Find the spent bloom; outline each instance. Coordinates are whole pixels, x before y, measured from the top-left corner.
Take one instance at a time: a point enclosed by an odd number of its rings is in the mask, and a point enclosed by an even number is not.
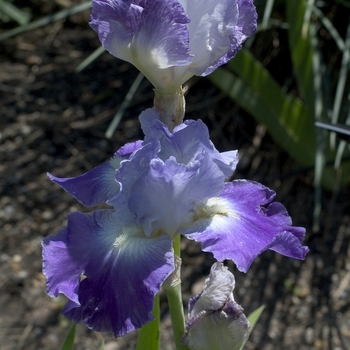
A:
[[[141,71],[153,85],[157,92],[165,95],[174,94],[182,84],[194,75],[204,76],[209,74],[221,65],[227,62],[236,54],[245,40],[255,32],[257,24],[257,14],[252,0],[93,0],[90,25],[98,34],[100,40],[105,49],[115,56],[131,63]]]
[[[144,140],[125,145],[117,151],[111,160],[80,176],[73,178],[58,178],[49,174],[51,180],[59,185],[84,205],[88,207],[106,203],[112,208],[95,210],[89,213],[69,213],[67,226],[43,241],[43,269],[47,279],[47,288],[50,296],[55,297],[60,293],[66,294],[69,301],[63,312],[69,318],[76,322],[82,321],[96,331],[112,331],[115,336],[121,336],[153,319],[152,312],[154,298],[163,283],[175,269],[172,241],[175,236],[181,234],[202,244],[202,250],[212,252],[217,260],[231,259],[241,271],[246,272],[256,256],[269,248],[292,258],[304,259],[308,249],[301,244],[306,230],[293,226],[290,217],[282,204],[274,202],[274,192],[258,183],[242,180],[224,182],[235,170],[238,160],[237,151],[218,152],[210,141],[207,127],[200,121],[188,120],[174,128],[172,132],[160,121],[158,113],[153,109],[148,109],[139,116],[145,136]]]
[[[248,337],[251,330],[250,324],[243,312],[243,308],[234,301],[233,292],[235,285],[235,279],[232,273],[221,262],[215,262],[211,269],[210,274],[206,280],[202,292],[189,300],[188,310],[188,320],[186,324],[186,331],[183,340],[184,344],[192,350],[239,350],[244,342]]]

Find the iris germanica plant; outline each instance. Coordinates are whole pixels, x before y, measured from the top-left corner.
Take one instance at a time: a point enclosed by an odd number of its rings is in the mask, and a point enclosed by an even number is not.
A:
[[[305,229],[293,226],[285,207],[274,201],[275,193],[261,184],[245,180],[226,181],[233,173],[238,162],[238,151],[219,152],[210,141],[207,127],[199,120],[182,121],[183,116],[164,96],[180,95],[179,105],[184,111],[182,84],[193,75],[206,75],[233,57],[244,41],[256,28],[256,12],[251,0],[93,0],[91,27],[97,32],[104,47],[114,55],[132,63],[143,72],[153,85],[162,103],[144,111],[139,118],[145,136],[143,140],[127,144],[118,150],[109,161],[76,178],[58,178],[49,174],[49,178],[87,207],[108,203],[111,209],[100,209],[85,213],[69,213],[67,226],[54,235],[46,238],[43,243],[43,267],[49,295],[55,297],[61,292],[70,300],[62,313],[75,322],[83,321],[89,328],[99,331],[112,331],[116,338],[144,325],[153,319],[152,312],[155,295],[178,268],[172,242],[182,235],[201,244],[203,251],[211,252],[218,261],[232,260],[240,271],[246,272],[256,257],[268,248],[295,259],[304,259],[308,249],[302,245]]]

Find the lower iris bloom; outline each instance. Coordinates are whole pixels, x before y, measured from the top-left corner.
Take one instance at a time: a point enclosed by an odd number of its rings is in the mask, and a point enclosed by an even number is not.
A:
[[[301,245],[306,230],[292,226],[291,220],[282,204],[273,202],[274,192],[258,183],[241,180],[225,183],[225,179],[232,175],[238,161],[237,151],[219,153],[210,141],[207,127],[200,121],[187,121],[179,125],[171,133],[159,120],[157,114],[152,108],[141,113],[140,120],[145,136],[144,140],[123,146],[110,161],[80,176],[73,178],[59,178],[49,175],[51,180],[59,185],[87,207],[107,202],[112,208],[96,210],[89,213],[71,213],[68,217],[68,226],[43,240],[43,271],[47,278],[47,289],[50,296],[55,297],[61,292],[70,299],[63,313],[75,322],[83,321],[89,328],[99,331],[112,331],[117,338],[152,320],[153,301],[162,284],[175,269],[172,241],[176,235],[182,234],[188,238],[200,242],[204,251],[212,252],[217,260],[231,259],[241,271],[246,272],[256,256],[268,249],[293,258],[303,259],[309,249]]]

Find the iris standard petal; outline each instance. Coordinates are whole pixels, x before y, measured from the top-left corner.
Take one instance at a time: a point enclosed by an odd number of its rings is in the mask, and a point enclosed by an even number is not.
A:
[[[254,5],[252,0],[237,0],[237,3],[239,11],[239,15],[237,23],[235,27],[230,28],[231,32],[231,45],[230,50],[217,61],[213,65],[209,66],[206,70],[202,75],[205,76],[211,73],[215,70],[220,66],[227,63],[231,59],[234,57],[242,46],[243,42],[250,36],[253,35],[257,28],[257,13]]]
[[[153,158],[157,157],[158,152],[160,147],[159,142],[151,142],[146,144],[140,149],[133,153],[133,156],[126,160],[123,160],[119,168],[115,174],[115,179],[120,186],[120,189],[106,202],[110,205],[117,207],[126,200],[130,197],[133,187],[135,183],[141,176],[141,175],[149,170],[150,163]]]
[[[93,0],[92,5],[92,10],[90,26],[98,33],[102,45],[113,55],[131,63],[139,69],[151,82],[156,87],[162,88],[163,84],[167,85],[171,79],[172,71],[166,71],[168,67],[187,65],[192,61],[192,57],[189,53],[189,33],[186,25],[189,21],[182,7],[177,0],[147,0],[143,1],[133,0]]]
[[[132,154],[133,153],[142,147],[143,140],[139,140],[138,141],[127,143],[120,148],[115,154],[115,156],[120,157],[123,159],[129,158]]]
[[[104,203],[120,188],[114,178],[116,169],[119,167],[121,158],[115,157],[110,160],[110,161],[98,166],[84,174],[76,177],[68,178],[58,178],[48,173],[50,180],[57,184],[81,203],[85,206],[89,207]]]
[[[253,0],[179,0],[185,10],[191,21],[188,25],[190,36],[190,53],[195,54],[188,71],[195,75],[208,75],[221,65],[227,63],[237,52],[246,38],[254,33],[257,27],[257,15]],[[183,67],[176,67],[175,70],[178,74],[183,71]]]
[[[139,118],[145,135],[145,142],[154,139],[160,140],[161,149],[158,155],[162,160],[166,160],[171,156],[175,157],[178,163],[187,164],[195,159],[196,156],[204,151],[209,154],[213,161],[223,173],[226,179],[232,175],[238,162],[238,152],[234,151],[219,153],[211,141],[207,126],[200,120],[188,120],[173,129],[171,133],[166,126],[160,121],[158,113],[153,109],[148,109],[141,113]]]
[[[48,280],[48,291],[51,296],[61,292],[71,298],[64,311],[66,316],[76,322],[83,321],[89,328],[99,331],[112,331],[117,338],[141,326],[153,319],[152,313],[154,298],[161,285],[174,269],[174,260],[171,241],[167,235],[162,235],[152,239],[146,238],[141,229],[134,224],[132,216],[126,208],[117,210],[98,210],[88,214],[78,213],[69,214],[67,229],[61,231],[55,236],[46,237],[43,244],[44,272]]]
[[[202,243],[202,249],[213,253],[218,261],[228,259],[232,260],[240,271],[246,272],[253,261],[259,254],[268,249],[274,250],[284,255],[298,259],[304,259],[308,251],[307,247],[301,245],[305,232],[303,228],[291,226],[291,221],[284,207],[280,204],[270,204],[276,194],[272,191],[260,184],[243,180],[238,180],[226,184],[225,189],[219,197],[210,199],[205,203],[196,207],[193,216],[193,222],[181,230],[189,238]]]
[[[93,0],[90,26],[98,33],[102,45],[113,55],[129,62],[136,66],[151,82],[159,93],[166,94],[174,94],[181,85],[194,75],[208,75],[218,67],[225,63],[235,55],[246,38],[255,32],[257,25],[257,14],[252,0],[143,0]]]
[[[152,160],[150,166],[150,170],[146,172],[135,182],[129,202],[130,209],[136,217],[137,222],[143,226],[146,234],[150,235],[158,230],[165,232],[171,236],[175,234],[179,226],[187,213],[193,206],[195,202],[211,197],[214,193],[218,194],[222,191],[224,184],[224,177],[217,167],[211,160],[208,154],[204,154],[198,155],[196,160],[186,165],[178,164],[172,156],[164,162],[159,159]]]

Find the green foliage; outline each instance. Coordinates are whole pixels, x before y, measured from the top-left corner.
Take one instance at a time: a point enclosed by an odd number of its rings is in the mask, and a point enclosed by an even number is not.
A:
[[[71,326],[61,347],[60,350],[74,350],[74,341],[75,337],[76,325],[74,322]],[[102,341],[100,348],[100,350],[104,350],[104,341]],[[153,349],[151,348],[150,348],[151,350]]]
[[[32,15],[28,12],[20,9],[7,0],[0,0],[0,20],[3,22],[14,21],[18,23],[19,25],[23,25],[27,24],[30,20]]]
[[[159,350],[160,343],[159,332],[160,320],[159,297],[158,293],[154,302],[154,307],[153,314],[156,320],[151,321],[144,326],[139,330],[138,339],[136,350]]]
[[[337,158],[336,168],[341,167],[344,176],[340,181],[341,185],[348,184],[350,180],[348,175],[350,170],[349,158],[350,154],[348,147],[341,143],[337,150],[325,137],[325,133],[314,126],[316,120],[338,122],[339,112],[344,109],[344,90],[349,64],[350,38],[350,24],[347,37],[344,41],[336,29],[319,8],[312,1],[302,0],[300,1],[287,1],[282,4],[278,2],[279,9],[284,8],[286,21],[280,28],[287,28],[289,48],[295,81],[298,91],[298,95],[285,92],[259,60],[247,50],[243,48],[225,68],[220,68],[208,77],[211,81],[223,91],[237,104],[253,116],[257,121],[266,125],[268,131],[281,146],[286,151],[302,165],[307,168],[315,168],[315,188],[320,187],[321,182],[326,188],[333,189],[337,172],[333,168],[334,163]],[[343,56],[341,70],[336,72],[327,72],[328,67],[322,65],[323,59],[319,41],[319,29],[322,25],[327,30]],[[259,27],[259,31],[268,30],[277,21],[270,18],[274,1],[267,0],[262,23]],[[337,76],[338,74],[339,78],[335,85],[337,86],[334,96],[325,95],[325,91],[330,91],[328,77]],[[333,107],[330,114],[326,101],[334,99]],[[310,20],[316,16],[320,19],[317,22]],[[346,122],[342,117],[344,123],[350,123],[350,116]]]
[[[67,9],[63,10],[29,23],[22,23],[22,25],[13,29],[0,34],[0,41],[10,38],[17,35],[21,33],[27,32],[41,27],[65,18],[88,9],[91,7],[91,0],[86,2],[82,3]],[[1,2],[5,0],[0,0]]]
[[[209,79],[222,90],[226,93],[239,105],[253,116],[260,122],[265,124],[269,131],[282,146],[294,157],[300,161],[303,165],[308,166],[313,165],[314,149],[314,138],[312,126],[310,120],[307,116],[307,111],[302,101],[298,98],[283,92],[276,82],[258,60],[253,57],[247,50],[242,49],[237,55],[228,65],[238,75],[235,75],[227,70],[219,69],[210,75]]]
[[[248,319],[250,323],[252,331],[254,331],[253,330],[261,315],[265,307],[265,305],[262,305],[254,311],[248,316]],[[247,340],[242,344],[242,345],[240,349],[241,350],[243,349],[245,345]]]
[[[74,340],[75,336],[76,324],[73,324],[69,330],[69,331],[66,337],[60,350],[74,350]]]

